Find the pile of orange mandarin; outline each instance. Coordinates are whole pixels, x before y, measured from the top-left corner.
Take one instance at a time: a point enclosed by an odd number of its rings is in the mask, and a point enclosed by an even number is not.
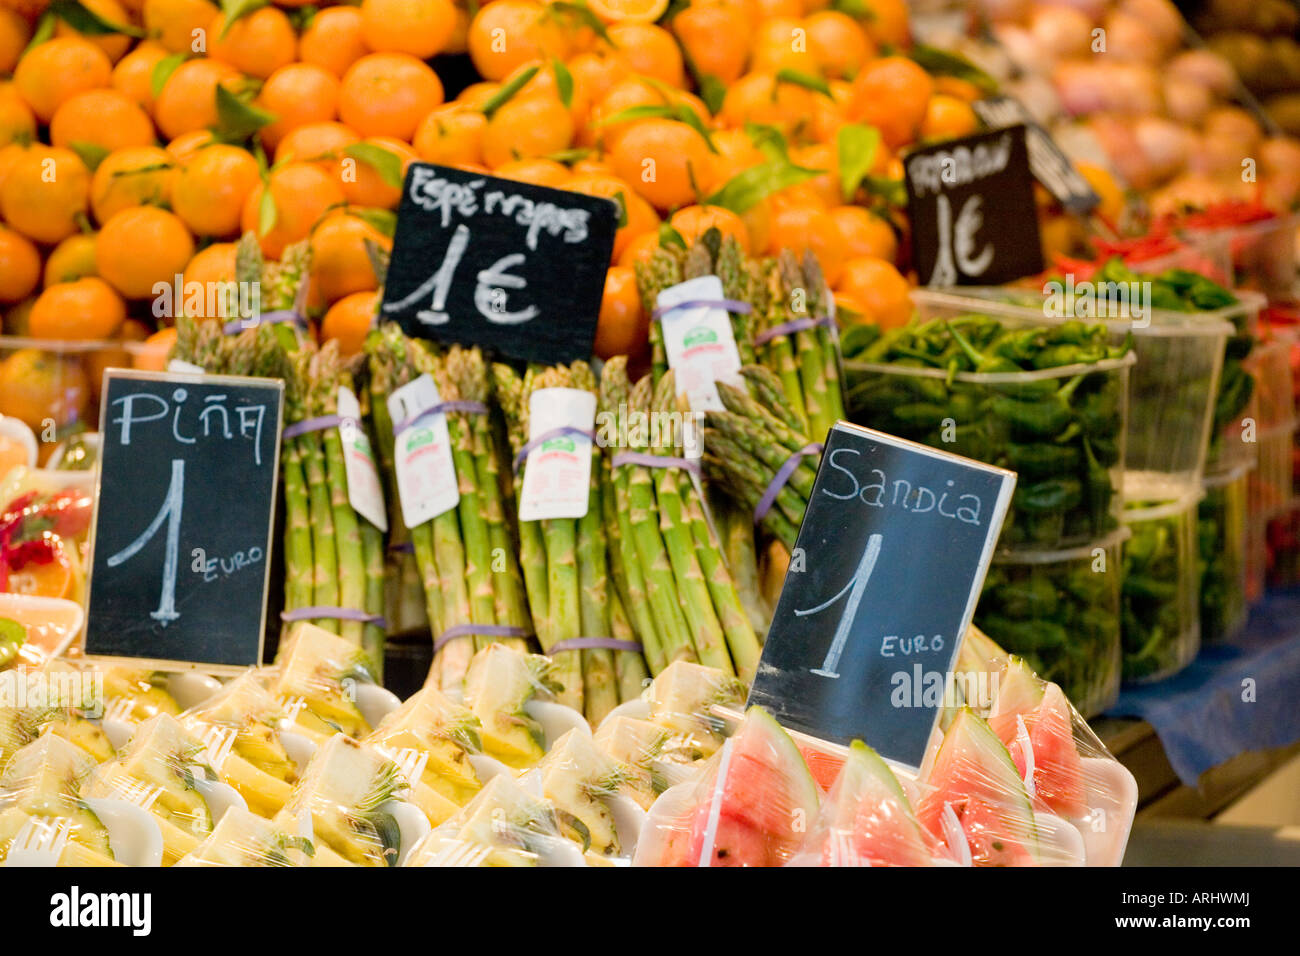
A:
[[[47,339],[146,339],[167,343],[174,318],[155,309],[157,284],[232,282],[237,238],[252,230],[269,260],[300,239],[312,246],[309,310],[323,338],[339,338],[345,351],[357,349],[376,309],[377,283],[366,241],[388,247],[405,164],[417,159],[615,199],[622,206],[595,347],[598,354],[639,353],[645,348],[647,320],[637,294],[633,264],[657,246],[666,222],[687,240],[714,225],[756,254],[810,247],[819,257],[845,314],[890,325],[906,320],[908,283],[899,270],[901,150],[914,143],[966,135],[978,125],[969,104],[981,91],[966,78],[931,75],[906,55],[911,45],[905,0],[749,0],[601,0],[543,3],[538,0],[493,0],[465,8],[447,0],[373,0],[319,7],[296,0],[76,0],[0,0],[0,295],[7,332]],[[466,52],[480,78],[449,102],[434,57]],[[0,367],[0,390],[15,372]]]

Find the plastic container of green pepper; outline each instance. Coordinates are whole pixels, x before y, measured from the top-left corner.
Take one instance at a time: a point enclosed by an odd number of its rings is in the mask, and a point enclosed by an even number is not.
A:
[[[1080,321],[1105,324],[1114,344],[1131,338],[1137,361],[1129,377],[1126,450],[1125,498],[1168,501],[1200,491],[1227,343],[1239,328],[1253,329],[1264,300],[1258,294],[1233,292],[1237,302],[1214,310],[1191,311],[1151,308],[1137,318],[1086,317]],[[1004,324],[1028,327],[1077,321],[1061,315],[1060,302],[1046,292],[972,286],[958,293],[916,289],[912,294],[921,321],[979,313],[992,316]]]
[[[1243,627],[1248,616],[1246,591],[1247,505],[1250,464],[1221,473],[1207,476],[1203,484],[1206,493],[1198,505],[1197,527],[1200,585],[1200,616],[1202,640],[1208,643],[1230,638]]]
[[[1131,532],[1122,526],[1103,538],[1072,549],[996,555],[989,569],[974,620],[978,627],[1009,651],[1024,657],[1039,676],[1059,684],[1076,708],[1087,718],[1103,711],[1117,700],[1121,678],[1120,606],[1122,570],[1121,545]]]
[[[1084,354],[1080,346],[1064,342],[1037,342],[1034,353],[1065,357],[1066,363],[1027,371],[971,372],[934,367],[947,345],[935,340],[933,361],[906,356],[920,354],[911,344],[891,350],[886,361],[846,360],[844,367],[850,418],[859,424],[1018,472],[1019,478],[1000,540],[1001,550],[1049,550],[1078,545],[1110,533],[1119,525],[1124,464],[1124,423],[1132,353],[1107,358],[1104,332],[1098,339],[1101,351],[1092,361],[1067,361]],[[983,357],[988,349],[988,364],[1010,361],[991,357],[1008,328],[987,316],[967,316],[955,321],[965,344]],[[1040,328],[1013,331],[1026,337],[1053,330]],[[941,321],[935,328],[949,334]]]
[[[1204,490],[1200,488],[1176,501],[1154,504],[1138,503],[1125,509],[1124,522],[1132,533],[1123,548],[1123,583],[1121,593],[1121,627],[1124,682],[1141,683],[1159,681],[1179,671],[1194,659],[1200,647],[1200,627],[1198,547],[1198,506]]]

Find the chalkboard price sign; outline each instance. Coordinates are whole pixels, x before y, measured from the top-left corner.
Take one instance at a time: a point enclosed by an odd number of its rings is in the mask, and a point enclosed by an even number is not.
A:
[[[786,727],[843,744],[860,738],[886,757],[915,768],[920,765],[943,698],[936,690],[952,686],[951,667],[961,638],[970,622],[1014,487],[1015,474],[841,421],[832,428],[748,702],[764,706]]]
[[[564,363],[590,355],[618,218],[618,205],[612,200],[532,185],[425,163],[412,163],[408,171],[400,204],[382,307],[382,318],[398,321],[408,334],[449,343],[478,344],[513,358],[546,363]]]
[[[1101,199],[1048,132],[1032,119],[1031,115],[1016,98],[1000,95],[974,101],[971,107],[989,128],[998,129],[1023,124],[1026,129],[1026,144],[1031,173],[1066,209],[1080,215],[1086,215],[1099,205]]]
[[[85,653],[90,656],[148,662],[159,669],[236,670],[261,663],[283,404],[283,383],[267,379],[111,370],[105,374],[100,427],[103,436],[93,532]]]
[[[904,163],[914,266],[923,284],[933,287],[1000,284],[1042,271],[1043,263],[1024,125],[1015,126],[911,151]]]

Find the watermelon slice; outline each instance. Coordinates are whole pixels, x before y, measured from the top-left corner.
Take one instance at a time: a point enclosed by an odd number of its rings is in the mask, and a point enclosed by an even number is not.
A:
[[[690,808],[673,821],[672,832],[666,835],[658,866],[781,866],[795,854],[818,811],[818,789],[795,744],[780,725],[762,708],[750,708],[736,734],[724,746],[698,787],[698,797]]]
[[[844,767],[845,759],[839,754],[820,749],[808,743],[797,741],[798,749],[815,781],[822,793],[829,793]]]
[[[1037,707],[1027,713],[1007,713],[990,719],[990,725],[1005,744],[1023,779],[1031,766],[1035,801],[1049,811],[1065,818],[1081,817],[1087,811],[1081,759],[1074,739],[1070,707],[1059,685],[1048,683]]]
[[[821,861],[824,866],[929,866],[934,862],[927,836],[916,820],[902,787],[886,763],[866,744],[856,739],[821,817]]]
[[[938,839],[945,842],[944,807],[950,807],[966,838],[974,866],[1036,865],[1036,831],[1032,804],[1020,775],[1005,746],[984,720],[967,708],[957,714],[938,751],[927,782],[932,789],[917,803],[917,821]]]
[[[1043,700],[1046,682],[1039,678],[1021,657],[1011,656],[998,679],[997,692],[989,718],[996,732],[999,726],[994,722],[1009,716],[1014,727],[1014,716],[1018,714],[1028,714],[1036,710]],[[1007,738],[1001,737],[1006,744]]]

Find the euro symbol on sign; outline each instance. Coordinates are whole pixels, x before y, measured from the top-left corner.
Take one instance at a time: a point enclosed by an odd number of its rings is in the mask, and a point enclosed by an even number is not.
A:
[[[526,278],[509,274],[509,270],[525,262],[525,256],[520,253],[513,253],[499,259],[489,268],[480,272],[474,295],[475,305],[482,316],[490,322],[497,324],[512,325],[525,323],[538,316],[539,310],[533,305],[515,312],[503,311],[493,307],[493,292],[500,289],[524,290],[527,286]]]

